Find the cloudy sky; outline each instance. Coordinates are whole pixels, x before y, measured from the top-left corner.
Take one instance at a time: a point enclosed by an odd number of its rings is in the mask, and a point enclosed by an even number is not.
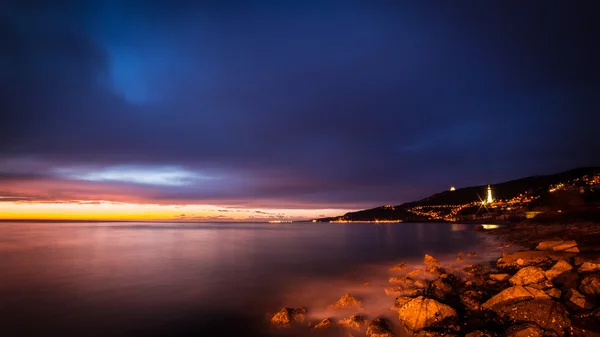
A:
[[[449,187],[491,183],[537,174],[553,173],[581,166],[600,165],[600,92],[598,4],[594,1],[308,1],[75,1],[7,0],[0,5],[0,218],[100,218],[99,214],[111,214],[112,218],[161,218],[193,220],[308,218],[421,198]]]

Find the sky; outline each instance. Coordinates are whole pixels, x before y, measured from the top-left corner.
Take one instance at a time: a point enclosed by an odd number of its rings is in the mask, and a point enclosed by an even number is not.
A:
[[[596,1],[281,1],[77,1],[7,0],[0,7],[0,219],[160,219],[198,221],[301,219],[343,214],[347,211],[416,200],[448,188],[493,183],[532,175],[554,173],[581,166],[600,166],[600,94],[599,6]]]

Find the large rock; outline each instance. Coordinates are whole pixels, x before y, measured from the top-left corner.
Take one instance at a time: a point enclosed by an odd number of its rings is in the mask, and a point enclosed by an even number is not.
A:
[[[433,297],[443,300],[444,299],[453,292],[453,288],[451,282],[448,277],[444,278],[441,277],[431,282],[428,291]]]
[[[552,281],[558,276],[567,272],[573,271],[573,267],[567,262],[561,259],[550,269],[545,272],[546,278],[551,281]]]
[[[579,275],[578,273],[574,271],[569,271],[571,272],[566,272],[559,275],[554,278],[552,282],[555,284],[559,285],[564,288],[577,288],[579,283]]]
[[[283,328],[288,328],[296,324],[301,324],[305,322],[307,309],[302,307],[300,308],[293,308],[283,307],[278,313],[273,316],[271,320],[271,324],[276,327]]]
[[[476,310],[480,310],[481,308],[482,301],[483,297],[483,293],[481,291],[473,290],[465,290],[460,296],[460,300],[467,310],[475,311]]]
[[[578,272],[580,273],[584,273],[591,272],[600,271],[600,263],[588,262],[586,261],[579,267]]]
[[[367,320],[365,316],[358,315],[354,315],[352,316],[338,321],[339,324],[353,329],[360,330],[364,328],[367,324]]]
[[[386,320],[382,318],[376,318],[370,322],[367,328],[366,333],[366,337],[394,337],[391,329],[391,324]]]
[[[325,319],[324,319],[312,327],[311,329],[316,330],[324,330],[329,328],[333,326],[333,322],[331,319],[327,318]]]
[[[357,298],[353,296],[348,293],[347,293],[335,303],[329,306],[330,309],[363,309],[363,305],[361,301]]]
[[[424,259],[424,264],[427,265],[438,265],[440,264],[439,261],[432,256],[428,254],[425,254]]]
[[[409,287],[399,286],[388,287],[384,288],[384,292],[388,295],[399,296],[416,297],[423,294],[424,290],[413,285]]]
[[[425,273],[430,275],[437,276],[441,275],[445,273],[444,269],[434,265],[432,265],[425,269]]]
[[[505,333],[506,337],[543,337],[544,332],[537,324],[529,323],[525,323],[527,324],[522,324],[510,327]]]
[[[458,335],[452,332],[444,331],[432,331],[422,330],[412,335],[412,337],[454,337],[458,336]]]
[[[545,289],[546,294],[547,294],[551,297],[555,299],[559,299],[561,297],[562,293],[559,289],[555,288],[551,288],[546,290]]]
[[[568,260],[576,254],[573,253],[565,252],[543,251],[519,251],[521,252],[508,253],[504,253],[502,258],[499,258],[497,262],[497,267],[503,269],[509,268],[510,269],[519,269],[527,266],[544,265],[548,265],[561,259]]]
[[[542,299],[535,299],[515,303],[501,307],[497,312],[499,316],[511,322],[525,322],[534,323],[538,325],[548,333],[550,332],[560,336],[564,336],[569,328],[571,324],[566,311],[563,305],[552,300]]]
[[[423,270],[421,269],[415,269],[406,274],[406,277],[413,279],[415,279],[423,276]]]
[[[537,250],[548,251],[561,251],[577,253],[580,251],[577,246],[577,242],[573,240],[566,241],[562,240],[550,240],[548,241],[544,241],[539,244],[536,248]]]
[[[569,289],[565,295],[565,299],[566,303],[569,307],[575,311],[580,310],[589,310],[594,306],[592,302],[583,295],[574,289]]]
[[[600,273],[595,273],[597,274],[592,274],[584,277],[579,288],[582,293],[592,298],[596,297],[600,297]]]
[[[394,307],[393,306],[392,310],[398,310],[406,303],[412,300],[413,299],[412,297],[402,296],[398,296],[395,300]]]
[[[512,285],[527,286],[525,285],[535,284],[545,280],[546,278],[545,274],[543,270],[535,266],[530,266],[522,269],[517,272],[514,276],[509,279],[509,281]]]
[[[517,286],[513,286],[504,290],[493,297],[484,303],[483,303],[482,307],[486,309],[496,311],[505,306],[522,301],[536,299],[551,299],[544,291],[530,287]]]
[[[402,306],[398,310],[399,319],[406,328],[411,331],[416,331],[428,328],[437,328],[456,329],[457,313],[453,308],[447,305],[440,303],[435,300],[420,296],[407,302]]]

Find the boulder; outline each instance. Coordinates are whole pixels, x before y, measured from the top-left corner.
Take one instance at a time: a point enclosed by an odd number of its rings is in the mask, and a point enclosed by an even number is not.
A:
[[[398,316],[404,327],[411,331],[416,331],[428,328],[442,328],[455,330],[457,329],[456,322],[458,318],[455,310],[450,306],[440,303],[435,300],[420,296],[407,302],[398,309]]]
[[[547,241],[542,241],[536,248],[536,250],[547,251],[561,251],[578,253],[579,251],[577,246],[577,242],[573,240],[563,241],[565,240],[551,240]]]
[[[508,281],[513,285],[523,286],[538,283],[546,279],[545,274],[543,270],[535,266],[530,266],[524,268],[520,270],[513,276]]]
[[[546,294],[547,294],[551,297],[555,299],[559,299],[561,297],[562,293],[559,289],[555,288],[551,288],[546,290],[545,289]]]
[[[515,303],[498,308],[497,312],[500,317],[510,322],[519,322],[534,323],[544,329],[547,334],[552,333],[559,336],[564,336],[569,328],[571,324],[566,311],[563,305],[550,299],[535,299]]]
[[[460,294],[460,300],[467,310],[475,311],[476,310],[480,310],[483,298],[483,294],[481,291],[473,290],[467,290]]]
[[[569,289],[565,295],[565,299],[566,303],[569,307],[575,311],[580,310],[589,310],[594,306],[592,302],[579,292],[574,289]]]
[[[541,337],[544,335],[544,331],[537,325],[532,323],[525,323],[527,324],[522,324],[511,327],[507,329],[505,333],[506,337]]]
[[[530,284],[529,287],[530,287],[542,290],[546,290],[554,287],[553,283],[547,280],[545,280],[539,283]]]
[[[588,275],[584,277],[579,288],[582,293],[592,298],[596,297],[600,297],[600,273],[596,273],[594,274]]]
[[[413,299],[412,297],[402,296],[398,296],[395,300],[394,306],[393,306],[392,310],[396,310],[400,309],[403,305]]]
[[[579,273],[584,273],[591,272],[600,271],[600,263],[595,263],[586,261],[582,263],[578,270]]]
[[[433,265],[425,269],[425,273],[430,275],[437,276],[444,274],[446,272],[441,268],[437,266]]]
[[[570,271],[574,268],[567,262],[561,259],[550,269],[545,272],[546,278],[551,281],[555,279],[558,276],[565,273]]]
[[[338,321],[338,324],[354,329],[360,330],[364,328],[367,324],[367,320],[365,316],[358,315],[354,315],[352,316]]]
[[[500,308],[508,305],[522,301],[536,299],[551,299],[544,291],[537,289],[525,286],[514,286],[504,290],[485,302],[482,306],[485,309],[496,311]]]
[[[492,280],[502,282],[507,281],[510,279],[511,275],[507,274],[490,274],[489,277]]]
[[[284,307],[276,314],[272,317],[271,321],[271,325],[280,328],[288,328],[293,325],[305,323],[307,308],[292,308]]]
[[[405,263],[399,263],[389,269],[389,270],[393,272],[402,271],[407,268],[407,264]]]
[[[504,253],[502,258],[499,258],[496,264],[498,268],[503,269],[509,268],[510,269],[519,269],[527,266],[544,265],[548,265],[561,259],[567,260],[574,256],[574,253],[565,252],[543,251],[519,251],[521,252],[508,253]]]
[[[370,322],[367,328],[366,333],[366,337],[394,337],[391,329],[391,325],[386,319],[380,318],[376,318]]]
[[[322,330],[327,329],[333,326],[333,321],[329,318],[325,318],[327,319],[324,319],[312,327],[311,329],[316,330]]]
[[[566,272],[555,277],[553,281],[553,283],[561,286],[565,288],[577,288],[579,283],[579,275],[578,273],[574,271],[569,271],[571,272]]]
[[[330,309],[363,309],[363,305],[361,301],[348,293],[347,293],[335,303],[329,306]]]
[[[432,256],[428,254],[425,254],[424,259],[424,264],[427,265],[438,265],[440,264],[439,261]]]
[[[414,281],[414,286],[418,288],[423,289],[427,288],[429,283],[427,281],[419,279],[418,279]]]
[[[445,279],[439,278],[433,281],[432,281],[429,287],[428,292],[434,297],[442,300],[453,292],[453,288],[451,284]]]
[[[423,294],[423,289],[415,287],[414,285],[409,287],[399,286],[388,287],[384,288],[384,292],[388,295],[399,296],[416,297]]]

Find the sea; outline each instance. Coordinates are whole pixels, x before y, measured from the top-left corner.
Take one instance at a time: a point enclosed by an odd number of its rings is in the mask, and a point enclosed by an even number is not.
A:
[[[498,244],[489,237],[471,230],[472,225],[437,223],[341,223],[167,223],[133,222],[0,222],[0,336],[279,336],[282,332],[269,326],[269,318],[283,307],[307,307],[309,320],[314,323],[324,318],[341,319],[350,314],[330,311],[327,307],[348,292],[362,300],[368,317],[386,317],[399,329],[397,315],[391,308],[395,300],[383,292],[390,276],[389,267],[404,261],[410,268],[422,268],[424,253],[432,254],[445,266],[455,264],[458,253],[478,252],[465,263],[493,261],[499,254]]]

